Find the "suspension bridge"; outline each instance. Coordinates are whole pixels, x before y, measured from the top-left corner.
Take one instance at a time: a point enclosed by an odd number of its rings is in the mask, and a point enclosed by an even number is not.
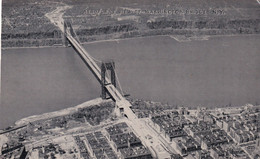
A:
[[[85,48],[80,45],[80,41],[72,27],[70,23],[68,22],[64,22],[64,39],[65,45],[66,45],[70,44],[78,54],[94,75],[98,81],[104,88],[105,90],[115,102],[119,112],[124,113],[127,117],[131,119],[135,119],[137,118],[136,116],[131,109],[131,105],[129,101],[124,97],[122,89],[116,73],[115,76],[117,79],[121,92],[115,87],[115,83],[113,80],[111,83],[111,80],[108,75],[109,74],[103,75],[101,74],[105,72],[103,72],[97,63],[97,62],[102,63],[102,62],[92,57],[85,49]],[[111,66],[112,68],[113,66],[112,70],[115,70],[113,63]],[[104,65],[104,69],[108,70],[106,65]]]

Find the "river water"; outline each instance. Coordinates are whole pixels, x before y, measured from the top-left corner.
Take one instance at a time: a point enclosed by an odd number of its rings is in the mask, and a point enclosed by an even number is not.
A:
[[[113,59],[116,63],[116,70],[121,84],[124,91],[130,94],[134,98],[157,101],[165,103],[175,104],[187,106],[207,106],[209,107],[230,105],[243,105],[247,103],[260,103],[260,35],[247,36],[215,37],[205,41],[200,41],[178,42],[170,37],[164,36],[139,38],[115,41],[111,41],[91,43],[84,45],[87,51],[94,57],[100,60]],[[57,110],[73,106],[100,96],[100,87],[95,78],[71,47],[69,48],[38,48],[2,50],[2,83],[0,121],[0,129],[12,124],[17,120],[23,117]]]

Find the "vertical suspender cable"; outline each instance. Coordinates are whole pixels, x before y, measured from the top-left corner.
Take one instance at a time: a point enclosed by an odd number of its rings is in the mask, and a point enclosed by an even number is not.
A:
[[[117,73],[113,65],[112,66],[115,72],[116,79],[118,82],[120,90],[122,95],[124,95],[124,93],[121,86],[119,79],[117,75]]]

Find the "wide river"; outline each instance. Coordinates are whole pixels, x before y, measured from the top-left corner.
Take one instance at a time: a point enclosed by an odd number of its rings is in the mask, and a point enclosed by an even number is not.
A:
[[[122,87],[124,91],[130,94],[134,98],[157,101],[165,103],[175,104],[187,106],[206,106],[211,107],[215,106],[238,105],[243,105],[247,103],[260,103],[260,35],[247,36],[215,37],[205,41],[201,41],[179,42],[170,37],[166,36],[139,38],[115,41],[110,41],[91,43],[84,45],[87,51],[94,57],[100,60],[113,59],[116,63],[116,71]],[[2,50],[2,83],[0,119],[0,129],[11,125],[17,120],[23,117],[57,110],[73,106],[100,96],[100,85],[76,53],[70,48],[38,48]]]

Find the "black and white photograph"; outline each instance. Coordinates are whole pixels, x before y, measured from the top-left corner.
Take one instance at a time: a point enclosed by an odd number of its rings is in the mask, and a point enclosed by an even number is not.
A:
[[[1,25],[0,84],[0,159],[260,159],[260,0],[255,0],[0,0]]]

